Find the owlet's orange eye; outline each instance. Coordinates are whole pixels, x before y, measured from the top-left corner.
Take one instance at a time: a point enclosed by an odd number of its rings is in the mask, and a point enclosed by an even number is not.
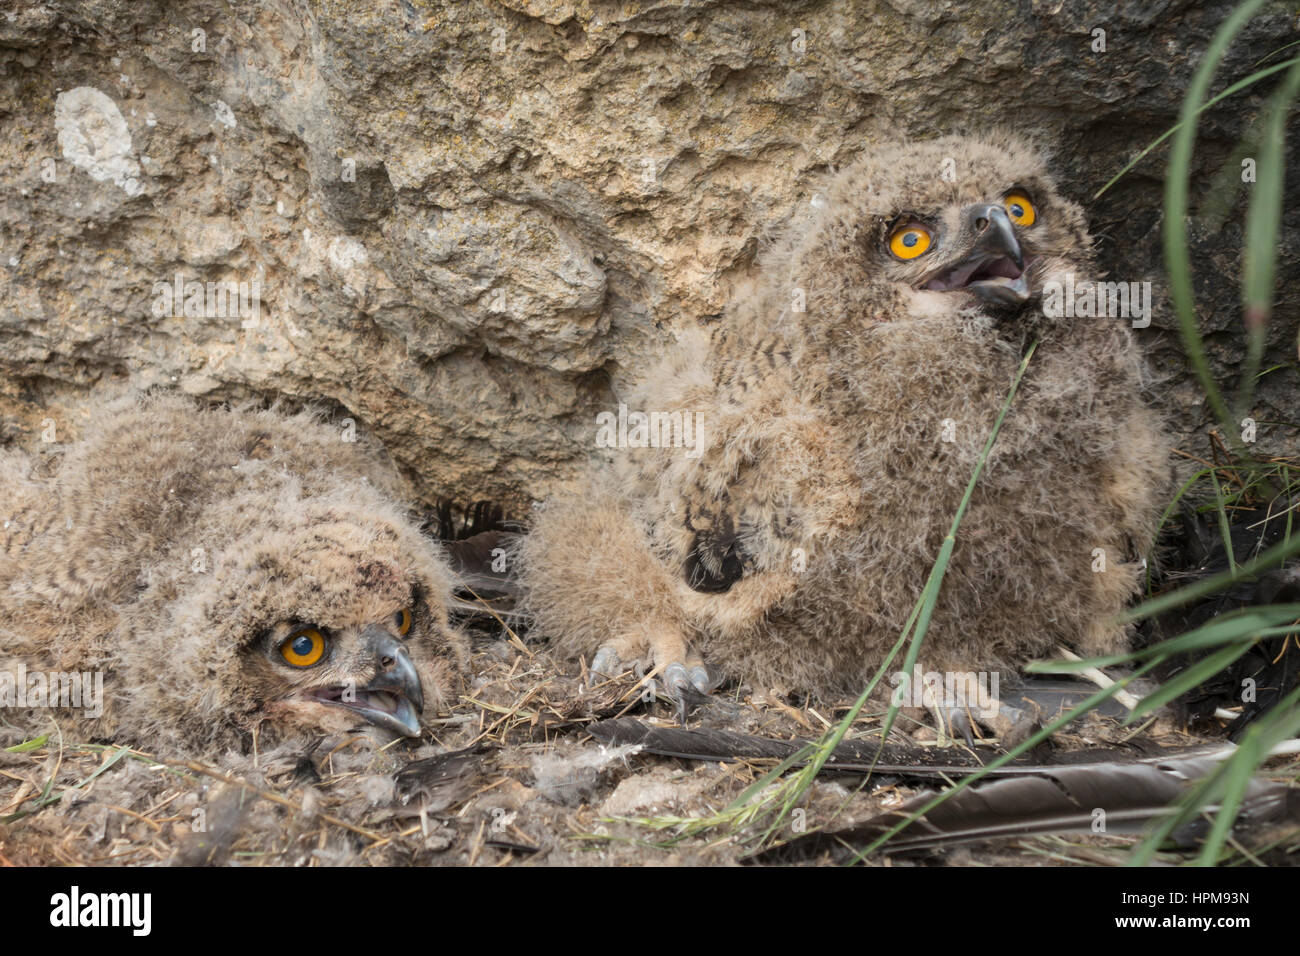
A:
[[[326,645],[324,636],[317,630],[310,628],[302,628],[292,633],[280,647],[281,654],[288,663],[296,667],[308,667],[317,663],[323,657]]]
[[[1009,217],[1015,225],[1031,227],[1036,221],[1036,210],[1029,198],[1021,191],[1013,191],[1006,196],[1003,201]]]
[[[412,622],[412,616],[409,609],[403,608],[395,613],[394,618],[394,624],[398,635],[403,636],[409,632]]]
[[[891,235],[888,243],[891,252],[900,259],[907,260],[916,258],[923,254],[930,248],[932,241],[932,235],[926,227],[915,223],[911,223],[895,229]]]

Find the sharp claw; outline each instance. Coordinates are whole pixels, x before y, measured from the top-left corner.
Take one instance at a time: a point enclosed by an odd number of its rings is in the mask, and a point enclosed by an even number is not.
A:
[[[964,708],[954,708],[949,709],[947,716],[951,730],[961,734],[968,747],[974,747],[973,727],[969,716]]]
[[[701,665],[691,669],[689,673],[689,679],[691,684],[702,694],[707,694],[711,691],[712,682],[706,669]]]
[[[686,667],[681,662],[672,662],[664,669],[663,678],[666,689],[672,697],[679,697],[681,689],[689,683]]]
[[[599,683],[604,679],[616,677],[622,672],[621,660],[618,654],[613,648],[606,646],[600,648],[593,657],[589,670],[589,685]]]

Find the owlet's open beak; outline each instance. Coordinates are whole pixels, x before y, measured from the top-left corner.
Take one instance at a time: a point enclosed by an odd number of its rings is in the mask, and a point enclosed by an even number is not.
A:
[[[955,264],[945,266],[923,279],[919,287],[931,291],[970,291],[992,306],[1016,306],[1028,300],[1030,295],[1026,273],[1027,264],[1013,226],[1004,208],[999,204],[975,204],[962,211],[967,231],[975,236],[969,253]]]
[[[323,703],[351,710],[371,723],[407,737],[418,737],[421,733],[419,715],[423,707],[422,684],[403,644],[383,627],[372,624],[361,634],[377,665],[377,674],[363,688],[335,687],[317,689],[311,693],[314,698]]]

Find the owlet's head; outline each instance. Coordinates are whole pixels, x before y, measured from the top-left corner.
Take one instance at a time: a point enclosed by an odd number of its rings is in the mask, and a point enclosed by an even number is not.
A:
[[[1034,307],[1047,280],[1091,269],[1090,243],[1082,210],[1059,192],[1037,152],[1009,138],[950,137],[871,151],[838,175],[826,189],[823,202],[788,248],[795,272],[809,285],[809,312],[835,313],[835,302],[873,302],[876,312],[865,320],[896,322],[909,316],[924,318],[958,310],[979,309],[1001,316]]]
[[[215,557],[213,572],[198,579],[193,591],[180,595],[172,606],[172,670],[180,674],[169,711],[182,710],[182,719],[211,723],[214,740],[226,723],[241,731],[267,727],[279,737],[297,731],[342,732],[370,727],[401,736],[419,737],[421,713],[447,704],[467,661],[466,639],[447,622],[451,577],[434,546],[383,500],[355,487],[347,496],[282,499],[270,520],[263,514],[234,545]],[[197,700],[182,686],[189,678],[205,692]]]

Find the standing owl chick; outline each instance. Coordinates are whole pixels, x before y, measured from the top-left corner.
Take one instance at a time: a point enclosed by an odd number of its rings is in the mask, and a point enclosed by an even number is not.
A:
[[[397,504],[400,480],[375,447],[303,413],[289,418],[274,411],[204,409],[178,397],[157,397],[98,410],[83,430],[84,438],[40,459],[14,451],[0,455],[0,691],[23,675],[102,673],[103,705],[43,711],[68,732],[132,742],[151,749],[194,752],[236,746],[253,730],[269,741],[309,732],[340,732],[371,725],[402,736],[419,736],[421,708],[443,706],[467,660],[466,639],[448,624],[446,605],[452,578],[442,559]]]
[[[548,502],[518,551],[526,603],[540,630],[570,655],[592,655],[597,674],[647,657],[673,689],[726,677],[819,694],[860,691],[896,641],[926,581],[1024,352],[1035,338],[1040,343],[974,493],[921,651],[924,667],[966,672],[1014,665],[1064,642],[1090,654],[1115,651],[1126,639],[1113,617],[1138,588],[1141,556],[1150,545],[1168,475],[1166,439],[1142,400],[1142,364],[1124,318],[1048,318],[1041,304],[1045,283],[1092,279],[1091,244],[1081,209],[1061,195],[1036,152],[1009,137],[955,137],[871,151],[833,180],[763,259],[757,281],[737,297],[716,327],[686,335],[627,399],[631,445],[660,445],[615,451],[613,464],[592,469],[575,494]],[[695,446],[631,419],[638,411],[700,423]]]

